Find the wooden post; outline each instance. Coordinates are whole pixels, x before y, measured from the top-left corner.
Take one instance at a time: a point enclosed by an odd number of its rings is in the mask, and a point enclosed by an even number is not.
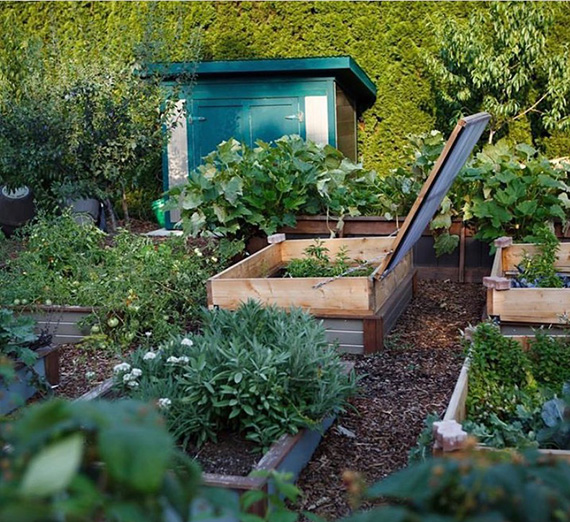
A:
[[[465,227],[462,223],[460,233],[459,257],[459,268],[458,279],[460,283],[465,283],[465,240],[466,242],[465,233]]]
[[[381,350],[384,348],[383,337],[384,339],[383,316],[376,316],[363,319],[363,350],[364,354],[371,354]]]

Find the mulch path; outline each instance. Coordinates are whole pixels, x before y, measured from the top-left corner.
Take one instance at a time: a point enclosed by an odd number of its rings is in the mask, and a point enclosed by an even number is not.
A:
[[[353,402],[354,409],[340,415],[326,434],[309,464],[301,474],[298,484],[304,495],[298,510],[312,512],[328,519],[336,519],[351,512],[342,478],[343,471],[350,470],[360,473],[367,483],[373,483],[406,466],[409,452],[423,428],[426,416],[431,413],[443,414],[451,395],[463,361],[460,330],[481,320],[485,297],[484,289],[480,285],[455,283],[447,281],[420,281],[417,294],[387,340],[388,348],[372,356],[352,356],[357,374],[363,376],[360,382],[360,394]]]

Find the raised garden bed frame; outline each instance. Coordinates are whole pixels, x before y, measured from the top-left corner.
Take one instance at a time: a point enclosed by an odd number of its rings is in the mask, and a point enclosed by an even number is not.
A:
[[[302,429],[295,435],[284,435],[270,446],[267,452],[263,455],[255,466],[253,471],[275,471],[291,473],[293,481],[297,479],[301,471],[310,460],[324,433],[334,423],[334,416],[324,418],[319,430]],[[251,490],[259,490],[270,494],[274,493],[273,487],[268,478],[252,476],[251,473],[245,476],[204,473],[203,478],[204,484],[211,487],[223,488],[233,491],[236,495],[236,499],[242,494]],[[110,397],[114,380],[110,378],[92,390],[81,396],[76,401],[91,400]],[[265,500],[254,504],[249,511],[262,517],[266,514],[268,506]],[[353,365],[348,364],[347,370]]]
[[[313,240],[287,240],[272,244],[211,278],[207,281],[208,307],[236,310],[241,303],[253,298],[265,304],[272,304],[282,307],[300,307],[311,312],[316,317],[323,320],[329,342],[337,342],[343,351],[351,353],[372,353],[383,348],[383,340],[411,299],[415,288],[415,274],[411,252],[383,279],[368,277],[346,277],[330,281],[330,278],[286,278],[270,277],[281,270],[290,260],[303,257],[305,248],[314,244]],[[323,246],[329,249],[329,254],[332,258],[344,246],[350,258],[370,261],[382,259],[392,250],[394,238],[378,237],[363,238],[323,239]]]
[[[17,362],[15,367],[16,373],[15,381],[11,383],[6,389],[0,389],[0,414],[7,414],[18,408],[35,394],[38,390],[30,380],[34,377],[34,373],[46,380],[48,384],[53,386],[59,384],[59,350],[57,346],[51,345],[35,350],[38,357],[32,370],[21,362]]]
[[[565,317],[570,316],[570,289],[562,288],[510,288],[509,275],[517,273],[517,267],[521,262],[526,254],[531,255],[535,254],[538,250],[535,244],[514,244],[507,238],[502,238],[496,241],[496,251],[490,278],[483,280],[487,290],[487,313],[490,317],[498,319],[502,326],[514,325],[522,327],[533,325],[557,325],[562,326],[566,325]],[[570,272],[570,243],[560,243],[560,248],[555,266],[559,272]]]
[[[466,402],[468,394],[469,368],[469,359],[466,358],[459,375],[443,419],[445,421],[455,421],[461,424],[466,418]],[[541,453],[552,456],[558,459],[562,459],[570,461],[570,450],[542,449],[538,449]],[[515,335],[510,337],[521,343],[525,350],[529,341],[532,336],[521,336]],[[478,443],[477,450],[492,450],[494,449]]]
[[[35,305],[32,307],[13,307],[14,311],[19,315],[32,317],[36,323],[36,332],[48,334],[52,336],[51,342],[55,345],[68,344],[73,344],[81,341],[89,331],[83,328],[79,325],[80,321],[84,319],[93,312],[93,308],[76,306],[57,306]]]

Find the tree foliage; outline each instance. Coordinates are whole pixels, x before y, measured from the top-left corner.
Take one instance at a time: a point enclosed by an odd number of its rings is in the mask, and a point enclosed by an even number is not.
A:
[[[440,122],[446,127],[455,122],[459,116],[485,110],[491,114],[489,142],[493,142],[496,133],[506,134],[509,125],[525,117],[529,120],[533,138],[537,138],[549,131],[570,128],[570,108],[567,102],[570,91],[570,72],[568,54],[566,50],[555,52],[548,49],[548,38],[553,22],[553,13],[549,6],[528,2],[497,2],[490,5],[488,9],[473,12],[465,26],[452,18],[446,21],[439,32],[442,43],[436,56],[427,58],[433,74]]]

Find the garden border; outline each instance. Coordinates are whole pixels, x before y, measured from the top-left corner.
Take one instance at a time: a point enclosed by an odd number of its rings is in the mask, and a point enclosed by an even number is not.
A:
[[[469,357],[466,357],[457,380],[447,408],[442,421],[455,421],[461,424],[466,418],[466,401],[468,393],[469,369]],[[538,449],[540,453],[551,456],[555,458],[570,461],[570,450]],[[518,341],[525,347],[530,336],[509,336],[510,338]],[[495,451],[495,449],[478,443],[475,449],[483,451]]]

